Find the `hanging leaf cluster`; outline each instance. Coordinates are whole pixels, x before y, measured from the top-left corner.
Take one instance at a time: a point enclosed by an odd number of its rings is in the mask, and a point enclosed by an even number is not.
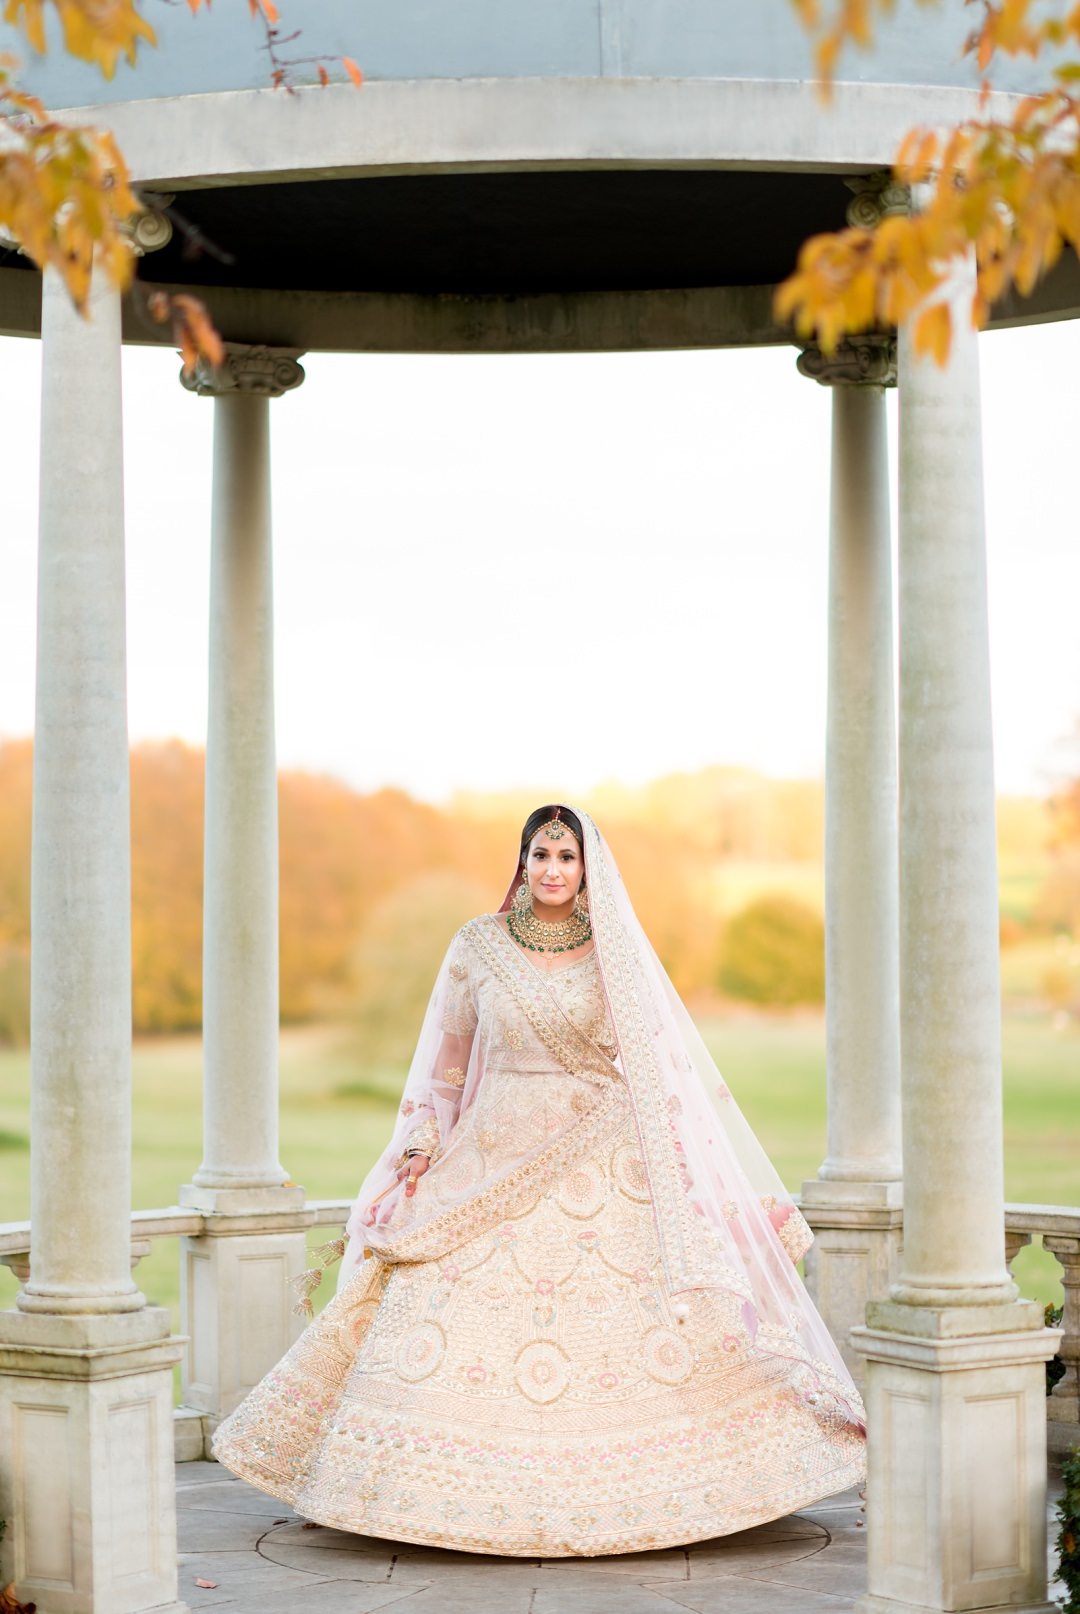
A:
[[[52,268],[60,274],[76,307],[85,314],[95,269],[123,291],[132,284],[136,260],[131,234],[131,222],[144,208],[132,188],[124,160],[110,133],[52,118],[39,99],[22,89],[15,78],[16,60],[6,54],[0,57],[0,248],[19,249],[41,269]],[[49,13],[58,21],[64,48],[73,56],[96,66],[106,78],[112,78],[121,58],[136,66],[140,47],[156,45],[155,31],[141,14],[136,0],[0,0],[0,18],[19,31],[39,55],[47,50]],[[146,299],[150,318],[169,325],[189,373],[200,357],[213,365],[222,363],[223,345],[203,302],[188,295],[158,292]],[[247,0],[250,14],[264,27],[271,85],[292,91],[292,78],[301,67],[313,68],[319,84],[330,84],[329,57],[286,58],[281,50],[296,34],[283,38],[275,0]],[[340,67],[354,87],[362,83],[361,71],[351,58],[341,58]],[[192,14],[209,7],[210,0],[186,0]]]
[[[894,165],[895,181],[912,189],[916,203],[906,215],[885,218],[876,229],[852,228],[813,237],[802,246],[795,272],[777,289],[777,315],[831,352],[845,335],[914,318],[915,348],[944,362],[950,349],[955,303],[950,293],[959,260],[974,261],[975,282],[969,305],[973,325],[984,324],[993,305],[1012,290],[1027,296],[1068,246],[1080,247],[1080,61],[1056,64],[1044,92],[1010,100],[1007,117],[976,117],[949,131],[914,130],[905,138]],[[966,45],[984,73],[997,53],[1037,56],[1046,48],[1080,47],[1080,5],[1035,19],[1034,0],[1006,0],[981,5],[982,21]],[[817,33],[815,61],[828,82],[844,45],[869,46],[877,17],[892,9],[891,0],[840,0],[824,22],[818,0],[792,0],[804,21]],[[983,110],[992,106],[984,84]]]
[[[127,168],[110,134],[93,129],[63,124],[51,118],[39,100],[15,86],[10,59],[0,58],[0,233],[23,250],[40,268],[50,266],[62,276],[76,306],[85,310],[94,263],[99,262],[112,282],[125,288],[131,280],[135,260],[127,226],[141,207],[130,187]]]

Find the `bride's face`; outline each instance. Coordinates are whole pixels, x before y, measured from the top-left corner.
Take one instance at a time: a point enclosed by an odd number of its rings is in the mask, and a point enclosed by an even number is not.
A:
[[[557,840],[552,840],[542,831],[537,833],[530,843],[526,867],[530,891],[536,905],[552,908],[566,907],[572,903],[577,894],[584,871],[583,855],[574,835],[568,830]]]

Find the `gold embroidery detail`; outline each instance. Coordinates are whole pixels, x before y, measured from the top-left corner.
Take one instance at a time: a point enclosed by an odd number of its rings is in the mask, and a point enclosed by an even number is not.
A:
[[[523,1036],[520,1030],[513,1027],[506,1027],[504,1034],[504,1040],[506,1045],[514,1051],[520,1051],[523,1046]]]
[[[793,1206],[789,1214],[778,1230],[778,1236],[793,1264],[797,1264],[813,1244],[814,1235],[799,1210]]]
[[[740,1213],[740,1209],[736,1201],[730,1199],[723,1202],[722,1207],[723,1212],[726,1218],[731,1219],[737,1217]]]
[[[465,1085],[466,1077],[466,1071],[460,1067],[449,1067],[444,1070],[443,1079],[445,1084],[457,1088],[461,1088]]]

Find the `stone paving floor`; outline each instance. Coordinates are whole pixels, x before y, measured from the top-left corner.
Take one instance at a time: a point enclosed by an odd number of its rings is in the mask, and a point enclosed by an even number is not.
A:
[[[308,1526],[291,1510],[210,1462],[177,1464],[180,1599],[192,1609],[220,1609],[223,1614],[364,1614],[401,1605],[401,1614],[692,1614],[850,1614],[866,1586],[866,1531],[859,1492],[850,1490],[805,1510],[751,1530],[678,1549],[592,1559],[503,1559],[408,1545]],[[1051,1494],[1060,1493],[1052,1472]]]
[[[399,1605],[406,1614],[588,1614],[781,1614],[849,1614],[865,1587],[866,1535],[858,1492],[850,1491],[768,1525],[689,1547],[593,1559],[503,1559],[401,1544],[305,1525],[292,1510],[206,1461],[177,1465],[181,1600],[191,1608],[248,1614],[362,1614]],[[214,1588],[196,1587],[196,1580],[214,1581]]]

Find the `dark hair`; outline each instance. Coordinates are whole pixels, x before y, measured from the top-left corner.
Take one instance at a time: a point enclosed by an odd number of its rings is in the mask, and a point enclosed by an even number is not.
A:
[[[522,831],[519,858],[519,869],[523,861],[532,839],[542,827],[556,817],[564,824],[576,838],[579,847],[583,852],[584,838],[581,824],[576,814],[564,807],[553,804],[535,809],[527,819]]]

